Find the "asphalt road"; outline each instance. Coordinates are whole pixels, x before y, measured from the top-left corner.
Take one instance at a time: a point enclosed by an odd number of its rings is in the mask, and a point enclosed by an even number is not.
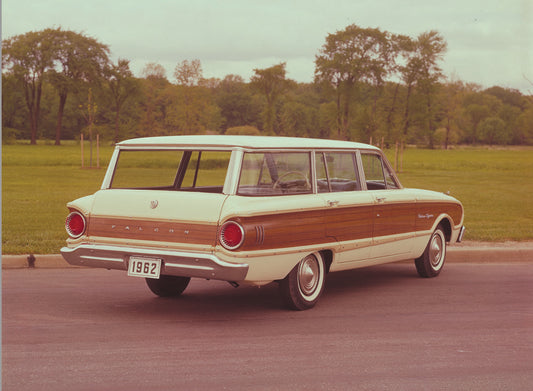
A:
[[[412,264],[393,264],[329,275],[324,296],[313,310],[294,313],[283,308],[274,284],[261,288],[242,287],[235,289],[224,282],[193,280],[183,296],[176,299],[160,299],[150,293],[142,279],[131,278],[120,272],[88,269],[23,269],[3,270],[2,363],[2,390],[255,390],[527,390],[533,383],[533,264],[447,264],[439,278],[419,279]]]

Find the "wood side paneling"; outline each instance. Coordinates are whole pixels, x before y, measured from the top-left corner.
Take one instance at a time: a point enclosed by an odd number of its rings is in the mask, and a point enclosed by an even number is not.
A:
[[[170,221],[157,221],[133,219],[102,217],[90,217],[88,227],[88,235],[115,238],[155,241],[178,242],[193,244],[205,244],[214,245],[216,239],[217,225],[183,223]]]
[[[245,241],[239,251],[260,250],[278,248],[302,246],[318,243],[323,243],[325,240],[325,228],[323,222],[323,210],[312,210],[308,211],[287,213],[273,214],[262,216],[245,217],[234,219],[242,225],[245,231]],[[257,238],[260,231],[261,237]]]
[[[374,207],[375,215],[373,236],[377,237],[414,232],[415,228],[415,217],[417,210],[416,205],[411,203],[392,203],[388,204],[379,204]]]
[[[312,210],[232,218],[243,226],[245,233],[245,241],[237,251],[248,251],[305,246],[338,241],[342,242],[403,234],[418,231],[426,231],[432,228],[436,218],[443,213],[450,215],[455,226],[461,222],[463,208],[458,204],[444,202],[394,203],[380,204],[345,207],[332,207]],[[88,223],[88,235],[109,238],[208,245],[214,245],[217,240],[217,226],[213,224],[201,224],[188,222],[143,220],[100,216],[91,216]]]
[[[395,203],[336,208],[326,208],[312,211],[276,214],[271,214],[263,216],[246,217],[235,219],[243,225],[246,237],[244,245],[236,251],[248,251],[303,246],[336,241],[342,242],[346,241],[405,234],[431,229],[437,217],[443,213],[449,214],[454,220],[453,224],[459,224],[462,214],[462,207],[457,204],[442,202],[429,202],[420,204],[406,203]],[[432,215],[432,218],[425,218],[426,214]],[[419,217],[419,213],[424,215],[424,219]]]
[[[325,217],[326,235],[329,237],[333,237],[338,241],[343,241],[370,238],[372,237],[373,224],[373,205],[366,205],[364,206],[342,208],[328,208],[325,212]]]

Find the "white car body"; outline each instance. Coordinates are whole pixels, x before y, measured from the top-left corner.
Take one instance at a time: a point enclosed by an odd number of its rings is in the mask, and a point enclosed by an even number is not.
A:
[[[140,276],[152,278],[151,285],[162,275],[226,280],[235,285],[245,283],[258,285],[287,280],[291,272],[305,259],[308,268],[295,277],[297,281],[308,279],[309,285],[321,289],[317,294],[304,290],[304,305],[290,305],[298,309],[306,309],[314,305],[323,287],[323,275],[317,280],[318,272],[330,272],[423,257],[436,230],[440,230],[447,243],[457,242],[463,235],[463,208],[460,202],[447,195],[431,191],[403,188],[380,149],[369,145],[342,141],[296,138],[248,136],[170,136],[128,140],[117,144],[100,190],[94,194],[69,203],[68,208],[77,216],[67,218],[67,231],[76,231],[80,220],[84,221],[83,232],[73,232],[61,252],[70,264],[131,271],[131,260],[156,260],[159,268],[156,277],[140,272]],[[156,186],[116,188],[117,172],[127,172],[125,182],[142,183],[141,175],[150,183],[158,170],[145,164],[136,176],[134,157],[121,169],[121,154],[135,156],[141,151],[151,157],[181,155],[174,184],[163,187]],[[445,254],[445,244],[438,237],[433,257],[442,257],[431,274],[439,274]],[[229,241],[242,239],[241,243],[227,243],[220,229],[229,221]],[[218,181],[216,186],[196,186],[204,174],[207,181]],[[171,173],[165,162],[160,162],[162,169]],[[192,181],[193,185],[185,188],[184,181]],[[200,168],[204,161],[208,163],[204,171]],[[334,170],[345,177],[332,176]],[[201,160],[206,154],[212,160]]]

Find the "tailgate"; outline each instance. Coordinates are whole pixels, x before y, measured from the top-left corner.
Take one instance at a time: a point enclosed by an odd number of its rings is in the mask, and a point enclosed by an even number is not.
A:
[[[221,208],[227,196],[222,194],[217,194],[190,192],[119,189],[100,190],[96,193],[89,217],[87,234],[91,239],[106,238],[113,240],[127,240],[129,245],[133,241],[141,241],[184,243],[191,245],[214,246],[216,241],[217,226]]]

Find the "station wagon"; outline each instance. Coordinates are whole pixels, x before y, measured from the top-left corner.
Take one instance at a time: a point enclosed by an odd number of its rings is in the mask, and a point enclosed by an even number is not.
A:
[[[123,270],[130,276],[145,278],[148,288],[159,297],[178,296],[185,290],[191,278],[223,280],[237,286],[244,284],[261,285],[277,282],[284,301],[291,309],[304,310],[313,307],[322,295],[327,273],[404,260],[414,260],[418,274],[423,277],[436,277],[441,271],[445,261],[447,245],[461,241],[464,232],[462,204],[454,198],[440,192],[403,188],[382,151],[374,146],[344,141],[282,137],[244,136],[202,136],[153,137],[128,140],[117,143],[99,192],[68,203],[69,214],[66,220],[67,244],[61,251],[67,262],[73,265]]]

